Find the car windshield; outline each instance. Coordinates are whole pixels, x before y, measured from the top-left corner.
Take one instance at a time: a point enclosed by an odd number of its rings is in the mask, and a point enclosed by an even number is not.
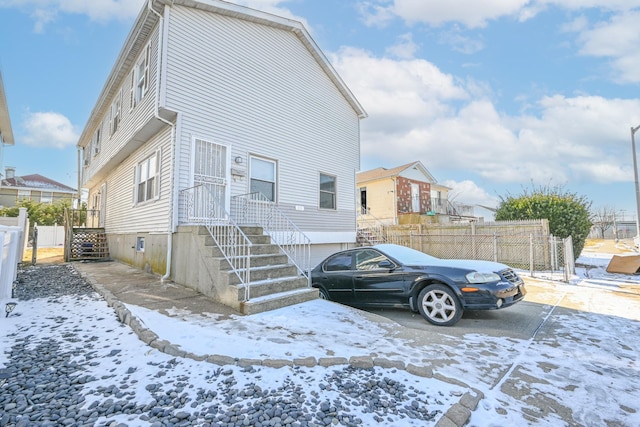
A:
[[[380,250],[389,256],[406,265],[433,265],[441,262],[440,259],[426,254],[422,252],[403,246],[392,244],[382,244],[374,246],[374,247]]]

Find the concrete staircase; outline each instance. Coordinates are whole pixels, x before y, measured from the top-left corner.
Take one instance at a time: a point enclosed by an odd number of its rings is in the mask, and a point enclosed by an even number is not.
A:
[[[287,256],[281,252],[279,247],[271,242],[270,236],[266,235],[260,227],[241,227],[252,243],[250,263],[250,271],[251,283],[242,284],[205,227],[196,227],[197,245],[201,247],[200,266],[206,270],[208,279],[201,274],[198,275],[197,290],[245,314],[255,314],[319,298],[317,289],[309,287],[307,279],[299,274],[297,268],[289,262]],[[249,299],[245,300],[246,286],[249,286]],[[187,279],[185,285],[189,286],[193,280]],[[176,277],[176,282],[181,283],[180,278]],[[180,271],[176,271],[176,276],[180,276]],[[179,227],[183,229],[192,227]]]

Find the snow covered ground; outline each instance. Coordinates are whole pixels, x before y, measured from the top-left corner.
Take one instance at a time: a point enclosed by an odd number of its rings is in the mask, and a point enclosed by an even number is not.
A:
[[[544,305],[545,319],[533,337],[526,340],[470,334],[460,338],[447,335],[445,328],[436,344],[422,347],[393,334],[393,327],[385,322],[375,322],[357,310],[320,300],[253,316],[230,316],[200,315],[174,310],[171,317],[140,307],[128,305],[129,310],[160,337],[194,354],[221,354],[241,358],[282,358],[374,355],[416,364],[431,364],[434,373],[459,380],[483,393],[484,398],[472,415],[468,425],[477,427],[502,426],[598,426],[609,425],[634,427],[640,425],[640,365],[640,276],[607,273],[606,268],[612,255],[594,247],[585,249],[578,262],[581,266],[569,284],[527,278],[527,286],[543,288],[541,300],[532,302]],[[158,365],[166,365],[172,358],[144,345],[130,330],[116,321],[112,310],[100,299],[59,299],[21,301],[13,314],[0,322],[0,367],[6,365],[12,337],[25,333],[33,335],[40,331],[64,335],[71,332],[94,337],[97,364],[88,368],[96,378],[112,375],[132,378],[138,400],[152,399],[143,385],[148,378],[158,377]],[[401,370],[377,370],[377,375],[390,377],[436,399],[431,399],[432,409],[444,411],[467,389],[440,380],[414,377]],[[308,392],[336,398],[317,387],[329,371],[325,368],[308,368],[297,374],[290,368],[271,369],[262,367],[258,370],[261,387],[277,387],[290,380]],[[169,372],[162,382],[185,380],[193,386],[191,393],[200,388],[215,387],[220,383],[215,365],[184,359],[179,361],[180,369]],[[401,417],[390,417],[381,423],[374,414],[356,413],[368,425],[431,425]],[[248,386],[256,381],[256,375],[235,367],[235,378]],[[109,356],[114,348],[118,349],[117,363]],[[67,320],[62,327],[58,322],[61,316]],[[130,422],[122,415],[119,421]]]

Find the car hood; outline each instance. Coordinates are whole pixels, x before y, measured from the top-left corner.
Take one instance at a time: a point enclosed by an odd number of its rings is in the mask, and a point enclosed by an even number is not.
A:
[[[429,265],[424,267],[433,266],[457,268],[471,271],[486,272],[499,272],[510,267],[500,263],[490,261],[458,259],[437,259],[434,261],[429,263]]]

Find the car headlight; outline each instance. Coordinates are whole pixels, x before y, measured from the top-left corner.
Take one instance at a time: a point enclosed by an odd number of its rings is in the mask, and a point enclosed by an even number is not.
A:
[[[466,275],[466,279],[467,279],[469,283],[485,283],[497,281],[502,280],[498,274],[491,272],[471,272]]]

